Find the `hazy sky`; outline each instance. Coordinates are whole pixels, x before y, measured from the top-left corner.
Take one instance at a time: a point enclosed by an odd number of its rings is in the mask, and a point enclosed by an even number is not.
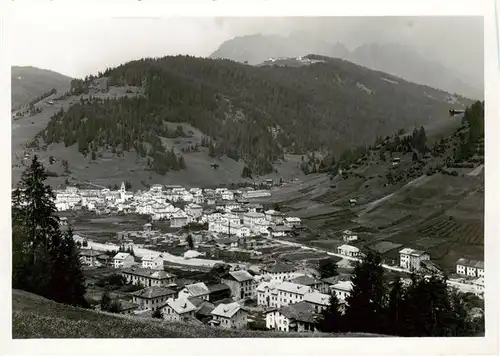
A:
[[[331,17],[315,18],[311,17],[255,18],[188,18],[184,17],[148,19],[114,18],[76,18],[56,19],[45,16],[21,16],[12,21],[15,28],[11,33],[11,61],[13,65],[30,65],[53,70],[70,76],[79,77],[138,58],[174,54],[187,54],[199,56],[207,56],[218,48],[221,43],[233,37],[257,33],[287,35],[293,31],[304,31],[332,42],[341,41],[351,49],[365,42],[394,42],[409,45],[428,57],[439,61],[445,65],[475,79],[483,77],[483,21],[481,17]]]

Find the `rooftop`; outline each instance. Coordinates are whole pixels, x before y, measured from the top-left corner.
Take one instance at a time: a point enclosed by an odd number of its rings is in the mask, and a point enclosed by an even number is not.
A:
[[[311,286],[315,284],[320,283],[320,281],[314,278],[309,276],[303,275],[304,276],[299,276],[294,278],[290,280],[290,282],[307,286]]]
[[[122,274],[127,274],[140,276],[155,279],[168,279],[173,277],[174,276],[162,270],[157,270],[145,268],[136,268],[131,268],[123,269]]]
[[[331,288],[348,292],[352,290],[353,286],[353,283],[350,281],[339,281],[339,282],[331,286]]]
[[[226,284],[220,283],[222,284],[217,284],[207,285],[207,287],[209,291],[209,293],[214,293],[227,290],[231,290],[230,289]]]
[[[174,291],[170,289],[157,286],[151,286],[153,287],[148,287],[135,292],[132,292],[131,295],[142,298],[147,299],[157,298],[160,297],[164,296],[175,295],[175,291]]]
[[[308,286],[302,285],[294,283],[288,282],[283,282],[277,286],[277,290],[288,292],[290,293],[301,294],[303,295],[309,292],[312,289]]]
[[[287,318],[291,320],[304,322],[311,323],[315,323],[317,315],[313,306],[307,302],[301,301],[301,302],[282,307],[278,311]]]
[[[400,254],[405,254],[415,256],[420,256],[427,253],[425,251],[417,250],[410,248],[405,248],[399,251]]]
[[[240,304],[236,302],[232,302],[234,303],[224,304],[219,304],[210,314],[215,315],[223,317],[230,318],[238,312],[241,308]]]
[[[244,270],[241,270],[237,271],[232,271],[227,274],[232,277],[232,279],[236,280],[238,282],[242,282],[250,280],[253,280],[253,276],[248,272]],[[228,277],[227,275],[226,279]]]
[[[203,296],[209,294],[210,292],[206,284],[202,282],[198,282],[200,283],[189,284],[191,285],[186,285],[185,287],[191,296],[195,297],[199,296]]]
[[[95,250],[89,249],[81,249],[79,252],[79,254],[80,256],[95,257],[103,254],[103,252],[99,252]]]
[[[131,256],[129,253],[124,252],[121,252],[117,253],[114,257],[114,259],[119,260],[123,260],[128,257]]]
[[[317,304],[325,306],[328,306],[330,302],[330,295],[321,293],[316,291],[311,293],[306,293],[303,300],[310,303]]]
[[[456,264],[458,265],[462,265],[470,267],[480,268],[484,269],[484,261],[471,260],[463,258],[460,258],[457,262]]]
[[[181,298],[176,299],[170,298],[169,298],[166,303],[169,307],[173,309],[177,314],[182,314],[194,311],[198,308],[193,304],[193,303],[186,298]]]

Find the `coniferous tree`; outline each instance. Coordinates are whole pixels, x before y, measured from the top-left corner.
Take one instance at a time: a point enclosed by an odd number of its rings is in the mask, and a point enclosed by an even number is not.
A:
[[[346,309],[346,322],[351,332],[362,332],[379,333],[382,331],[383,313],[385,306],[386,292],[380,256],[369,251],[365,258],[356,264],[351,280],[353,284],[353,288],[350,294],[346,299],[347,308]]]
[[[322,311],[321,315],[318,322],[318,328],[323,332],[329,332],[327,333],[335,332],[339,332],[344,330],[343,320],[343,316],[340,310],[340,303],[335,292],[331,294],[329,303],[328,307]]]
[[[106,290],[103,294],[101,298],[100,304],[101,310],[106,311],[108,310],[111,304],[111,298],[108,290]]]
[[[71,229],[66,234],[62,234],[59,228],[59,219],[55,214],[54,195],[50,186],[44,184],[47,177],[46,171],[35,156],[30,167],[23,174],[17,188],[13,193],[12,204],[13,230],[13,287],[23,289],[63,303],[83,306],[87,305],[84,298],[85,291],[79,258]]]
[[[404,290],[402,283],[400,278],[398,277],[391,283],[390,288],[388,301],[387,308],[385,312],[385,323],[384,321],[385,330],[384,332],[389,334],[396,335],[402,331],[404,314],[403,309],[403,301],[405,297]]]
[[[51,250],[53,243],[59,239],[59,220],[55,213],[54,195],[50,186],[44,184],[47,177],[46,171],[35,155],[31,164],[23,174],[17,188],[13,193],[12,202],[13,240],[15,248],[13,252],[13,286],[46,296],[50,296],[51,264]]]

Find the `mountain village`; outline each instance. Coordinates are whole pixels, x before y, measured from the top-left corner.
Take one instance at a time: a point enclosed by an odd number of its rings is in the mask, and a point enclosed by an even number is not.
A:
[[[79,253],[84,269],[96,271],[111,269],[133,288],[118,297],[120,313],[135,317],[153,317],[156,313],[166,320],[203,324],[224,328],[241,329],[258,320],[269,330],[308,332],[316,331],[316,321],[322,310],[328,307],[331,294],[335,293],[341,304],[341,310],[345,310],[345,301],[352,288],[349,271],[350,263],[360,259],[364,253],[354,245],[357,237],[352,231],[346,230],[341,234],[344,244],[338,247],[336,252],[327,254],[340,260],[337,265],[346,267],[341,274],[323,279],[317,270],[303,263],[289,263],[263,257],[262,251],[273,247],[293,244],[286,241],[287,235],[300,234],[304,227],[300,218],[286,215],[277,208],[265,210],[262,204],[250,203],[251,199],[271,196],[271,190],[254,190],[248,187],[242,190],[186,188],[179,186],[152,185],[148,191],[129,192],[123,182],[119,190],[101,189],[81,189],[73,187],[55,191],[55,205],[59,212],[85,212],[96,216],[133,214],[147,216],[149,221],[141,231],[123,231],[105,243],[96,242],[75,231],[74,239],[81,248]],[[449,285],[482,297],[484,290],[484,265],[482,261],[470,261],[462,258],[457,261],[455,279],[449,279]],[[399,252],[399,262],[385,268],[398,273],[441,273],[441,269],[431,261],[428,252],[403,247]],[[224,270],[212,283],[181,278],[163,268],[169,262],[190,266],[204,266]],[[184,248],[183,256],[174,256],[168,252],[169,245]],[[169,224],[169,233],[152,228],[158,221]],[[209,258],[232,256],[231,262]],[[62,215],[61,225],[68,225],[68,219]],[[318,250],[301,245],[300,250]],[[404,276],[403,281],[410,282],[410,278]],[[137,243],[139,237],[143,243]]]

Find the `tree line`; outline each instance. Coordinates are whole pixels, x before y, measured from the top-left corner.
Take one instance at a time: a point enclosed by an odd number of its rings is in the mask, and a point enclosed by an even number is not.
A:
[[[470,316],[466,305],[467,301],[463,295],[448,288],[445,277],[435,275],[423,277],[412,274],[410,283],[406,284],[398,277],[388,284],[384,277],[384,272],[379,255],[369,252],[362,261],[356,264],[351,280],[353,284],[352,290],[345,301],[345,313],[341,313],[341,305],[336,295],[332,294],[329,307],[323,311],[318,321],[318,328],[325,332],[358,332],[411,337],[438,336],[475,336],[484,333],[484,316],[477,318]]]

